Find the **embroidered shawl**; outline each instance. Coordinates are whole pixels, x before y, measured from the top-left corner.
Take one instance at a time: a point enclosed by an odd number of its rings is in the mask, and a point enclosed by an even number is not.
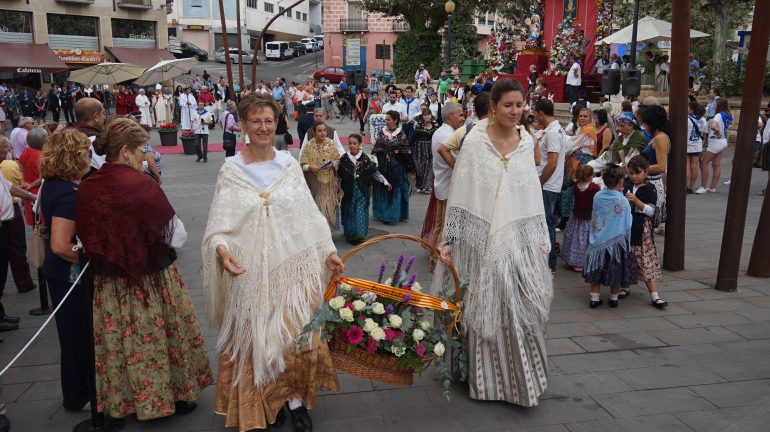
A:
[[[589,243],[585,254],[584,271],[589,273],[602,267],[607,253],[609,253],[610,259],[619,261],[630,248],[630,239],[632,223],[631,209],[628,200],[619,190],[603,189],[594,196]]]
[[[307,164],[320,167],[325,163],[329,161],[338,161],[340,156],[333,141],[328,138],[319,143],[316,138],[312,138],[307,143],[302,153],[300,162],[302,165]],[[330,168],[321,170],[314,174],[320,183],[327,184],[335,178],[334,171]],[[307,173],[311,175],[314,173]]]

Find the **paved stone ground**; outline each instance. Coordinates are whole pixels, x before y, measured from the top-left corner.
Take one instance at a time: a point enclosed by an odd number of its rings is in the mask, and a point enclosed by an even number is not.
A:
[[[317,431],[526,431],[530,432],[667,431],[768,431],[770,420],[770,281],[740,276],[738,293],[723,293],[713,290],[728,189],[720,183],[719,193],[688,196],[686,272],[665,272],[660,284],[661,295],[672,304],[664,312],[651,307],[645,290],[640,286],[617,308],[588,309],[588,288],[578,275],[561,267],[555,277],[555,294],[548,330],[549,376],[548,389],[537,408],[524,409],[503,403],[470,401],[462,384],[455,385],[452,401],[444,400],[436,375],[429,370],[409,388],[397,388],[341,374],[342,393],[320,395],[312,415]],[[53,324],[2,380],[0,401],[7,403],[14,431],[69,431],[89,413],[66,413],[61,406],[58,342]],[[207,164],[195,164],[193,156],[164,156],[164,188],[190,233],[187,244],[179,252],[179,264],[199,313],[203,304],[200,246],[217,172],[223,160],[223,153],[214,153]],[[226,431],[223,418],[213,413],[214,386],[205,390],[197,410],[190,415],[144,422],[129,418],[124,431]],[[37,293],[17,294],[10,279],[3,300],[9,312],[23,317],[21,329],[3,334],[5,341],[0,347],[0,364],[5,365],[43,322],[43,318],[27,316],[27,311],[36,306]],[[373,277],[379,262],[405,252],[419,255],[418,269],[427,281],[427,258],[418,246],[399,241],[375,245],[349,261],[350,273]],[[373,231],[419,234],[427,199],[426,195],[413,196],[410,221],[393,227],[372,222]],[[751,193],[742,262],[744,272],[762,201]],[[202,322],[213,365],[217,330]],[[759,170],[754,170],[752,192],[762,188],[767,179]],[[350,249],[337,233],[335,239],[342,253]],[[352,125],[342,125],[340,133],[352,132]],[[663,237],[656,238],[662,256]],[[725,177],[730,171],[729,161],[725,162]]]

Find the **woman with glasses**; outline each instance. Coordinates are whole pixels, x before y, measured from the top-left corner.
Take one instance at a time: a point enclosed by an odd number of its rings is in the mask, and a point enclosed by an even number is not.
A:
[[[264,429],[271,425],[278,427],[284,422],[284,406],[287,402],[294,431],[312,431],[312,423],[308,410],[313,408],[315,396],[321,388],[338,392],[339,384],[326,342],[318,333],[299,337],[313,312],[322,302],[327,270],[342,272],[344,265],[337,255],[328,223],[313,200],[299,164],[288,152],[274,149],[274,139],[280,107],[271,96],[251,94],[243,97],[238,107],[244,130],[250,138],[250,145],[236,156],[226,159],[219,173],[202,247],[205,298],[209,319],[221,328],[217,345],[219,367],[214,412],[226,416],[225,427],[237,427],[241,430]]]
[[[175,263],[175,249],[183,245],[187,236],[184,226],[157,182],[142,172],[149,135],[142,126],[129,119],[120,118],[112,121],[94,143],[95,153],[106,156],[106,163],[80,184],[77,196],[76,222],[79,227],[78,234],[90,264],[94,287],[93,310],[97,405],[99,411],[117,419],[134,413],[140,421],[193,411],[201,392],[213,381],[203,337],[188,291]]]

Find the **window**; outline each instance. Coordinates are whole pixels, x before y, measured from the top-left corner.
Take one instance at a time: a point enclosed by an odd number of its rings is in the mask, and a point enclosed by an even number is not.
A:
[[[256,9],[258,6],[258,0],[247,0],[247,8],[249,8]]]
[[[375,57],[376,59],[380,59],[389,60],[391,57],[391,50],[390,45],[384,44],[376,44]]]
[[[0,10],[0,28],[0,32],[28,33],[32,34],[32,13],[6,10]]]
[[[198,8],[203,7],[202,2],[202,0],[191,0],[191,7],[196,7]]]
[[[289,18],[293,17],[292,16],[292,12],[293,11],[289,10],[286,12],[286,16]]]
[[[155,40],[155,23],[151,21],[130,20],[124,19],[112,19],[112,32],[114,38],[140,39],[151,40]]]
[[[363,16],[363,7],[362,3],[356,2],[349,2],[347,10],[349,19],[361,19]]]
[[[285,10],[285,8],[283,7],[279,7],[279,14],[282,15],[283,15],[283,14]]]
[[[69,15],[47,14],[48,33],[52,34],[78,36],[87,36],[94,37],[98,36],[97,28],[98,26],[98,18],[94,17]]]
[[[302,15],[302,21],[306,22],[307,20],[307,15],[308,14],[304,13]]]
[[[264,8],[265,12],[273,13],[274,11],[274,5],[271,3],[264,2]]]
[[[301,12],[297,11],[295,11],[295,18],[298,20],[302,19],[301,18]]]

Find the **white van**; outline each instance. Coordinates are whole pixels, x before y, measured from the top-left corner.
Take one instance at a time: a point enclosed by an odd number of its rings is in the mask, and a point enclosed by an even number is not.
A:
[[[265,53],[266,59],[284,60],[293,58],[293,50],[289,44],[289,42],[283,41],[275,41],[266,43],[265,48]],[[281,53],[283,53],[283,57],[282,59]]]
[[[308,52],[315,52],[320,50],[321,49],[319,43],[313,38],[307,37],[309,38],[304,38],[300,40],[301,43],[305,45],[307,53]]]

